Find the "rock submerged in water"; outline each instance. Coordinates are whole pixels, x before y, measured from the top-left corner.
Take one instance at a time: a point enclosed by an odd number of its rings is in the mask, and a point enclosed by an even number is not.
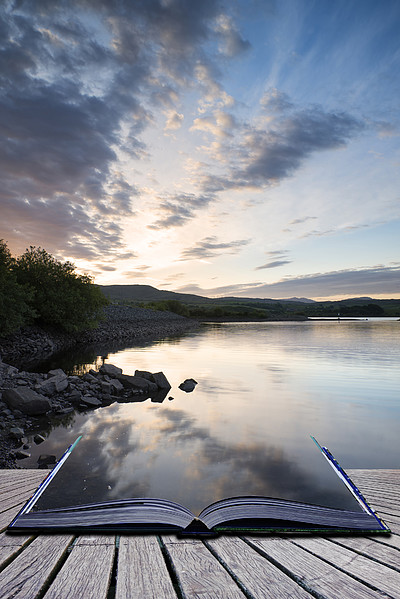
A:
[[[190,378],[191,379],[187,379],[184,381],[179,385],[179,389],[180,389],[188,393],[193,391],[198,383],[194,379]]]

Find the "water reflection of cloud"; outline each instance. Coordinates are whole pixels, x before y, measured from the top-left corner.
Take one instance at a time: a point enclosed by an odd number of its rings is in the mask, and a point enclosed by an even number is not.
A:
[[[150,432],[143,436],[143,421],[139,427],[135,420],[119,418],[114,410],[83,425],[84,438],[72,455],[68,464],[58,475],[57,485],[51,485],[52,493],[46,493],[52,506],[137,496],[160,496],[179,501],[197,512],[216,499],[241,494],[260,494],[326,504],[326,490],[318,474],[308,471],[300,456],[295,460],[283,450],[271,444],[256,442],[245,444],[237,440],[223,443],[204,426],[198,426],[196,419],[182,410],[157,410],[149,418]],[[340,495],[332,494],[333,505],[340,505]]]

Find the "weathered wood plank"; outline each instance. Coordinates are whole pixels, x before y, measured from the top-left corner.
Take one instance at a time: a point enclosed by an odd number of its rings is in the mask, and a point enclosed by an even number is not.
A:
[[[110,545],[115,547],[116,539],[115,535],[111,534],[101,535],[94,534],[90,535],[83,535],[78,537],[74,543],[74,547],[84,545]]]
[[[142,536],[122,536],[120,540],[118,560],[118,571],[116,589],[116,599],[178,599],[156,536]]]
[[[205,546],[202,541],[194,539],[190,541],[182,542],[170,541],[169,537],[162,537],[171,560],[182,590],[185,597],[192,599],[244,599],[245,595],[241,591],[235,582],[223,567]]]
[[[372,536],[367,538],[369,538],[380,544],[387,545],[400,549],[400,535],[396,534],[392,534],[389,536],[380,537],[376,537]]]
[[[385,592],[396,599],[400,599],[400,572],[391,569],[366,557],[362,556],[347,548],[336,544],[327,539],[319,538],[301,538],[293,540],[293,543],[311,552],[315,555],[322,556],[325,560],[349,574],[366,582],[381,591]]]
[[[395,471],[373,470],[365,472],[358,470],[347,470],[347,472],[355,484],[362,490],[366,487],[372,488],[378,490],[382,487],[385,490],[390,491],[399,492],[400,488],[400,478],[399,471]]]
[[[16,554],[21,550],[21,549],[32,537],[25,535],[8,535],[3,532],[0,536],[0,569]]]
[[[344,537],[333,537],[332,541],[359,553],[369,558],[379,561],[384,564],[388,564],[400,572],[400,552],[395,548],[384,545],[376,542],[374,539],[362,537]]]
[[[349,475],[360,478],[365,477],[369,480],[374,479],[385,480],[383,479],[398,481],[400,484],[400,469],[385,469],[381,468],[377,469],[352,469],[350,468],[345,470]]]
[[[269,558],[285,572],[289,574],[308,590],[321,595],[326,599],[377,599],[376,592],[344,573],[338,570],[318,557],[306,551],[286,538],[275,538],[247,537],[248,542]],[[389,596],[386,594],[380,594],[380,598]]]
[[[370,500],[374,499],[380,499],[391,502],[397,503],[400,496],[400,492],[396,490],[392,489],[391,490],[377,489],[372,487],[368,487],[363,485],[362,490],[363,495]]]
[[[36,488],[40,484],[41,480],[39,480],[35,477],[19,478],[14,477],[13,479],[4,478],[0,480],[0,497],[5,493],[13,489],[17,489],[28,485]]]
[[[70,554],[45,595],[43,599],[79,599],[95,597],[97,599],[106,599],[110,585],[115,549],[115,544],[110,544],[110,538],[98,536],[97,541],[92,537],[87,543],[84,536],[79,542],[75,543]]]
[[[0,587],[2,599],[36,599],[38,594],[46,585],[53,572],[57,567],[68,547],[74,538],[68,535],[43,535],[38,537],[0,573]]]
[[[17,498],[20,500],[26,501],[30,497],[32,496],[37,487],[33,485],[26,484],[26,485],[19,487],[15,489],[10,489],[6,492],[3,493],[0,497],[0,511],[7,509],[10,504],[13,505],[13,501]]]
[[[0,480],[5,479],[15,478],[19,478],[23,475],[23,478],[30,477],[44,477],[48,474],[49,470],[39,469],[23,469],[17,468],[19,469],[0,469]]]
[[[254,599],[285,599],[289,597],[293,599],[311,599],[311,595],[285,574],[243,541],[237,537],[225,537],[206,541],[206,545],[210,547],[229,570],[234,578],[239,581],[244,588],[249,591]]]

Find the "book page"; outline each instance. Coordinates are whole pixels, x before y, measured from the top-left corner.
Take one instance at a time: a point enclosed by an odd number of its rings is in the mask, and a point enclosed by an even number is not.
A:
[[[197,514],[209,504],[228,497],[246,495],[260,495],[297,501],[338,508],[360,511],[361,507],[312,441],[306,437],[301,453],[292,457],[289,451],[276,450],[268,445],[238,448],[207,448],[204,439],[192,453],[185,453],[184,447],[171,443],[165,438],[146,451],[140,451],[130,444],[123,444],[120,450],[113,450],[97,438],[86,435],[80,441],[65,463],[36,504],[36,509],[48,509],[130,498],[147,497],[165,499],[179,503]]]

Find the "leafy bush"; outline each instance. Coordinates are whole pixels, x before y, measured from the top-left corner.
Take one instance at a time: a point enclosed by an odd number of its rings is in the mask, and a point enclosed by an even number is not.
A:
[[[28,324],[32,321],[36,314],[32,306],[33,292],[28,286],[19,284],[15,273],[13,269],[15,262],[5,242],[0,239],[0,336],[5,336],[22,326]]]
[[[101,308],[109,302],[88,275],[79,275],[75,273],[75,266],[69,262],[61,263],[43,249],[32,247],[16,259],[14,269],[19,284],[27,285],[34,290],[33,307],[37,315],[36,319],[39,324],[55,326],[69,332],[75,332],[96,326],[101,315]]]
[[[5,242],[0,239],[0,335],[5,336],[19,328],[34,321],[41,325],[53,326],[67,332],[74,332],[95,327],[102,315],[102,308],[109,302],[89,276],[75,274],[75,266],[69,262],[61,263],[43,249],[32,247],[19,257],[13,258]]]

